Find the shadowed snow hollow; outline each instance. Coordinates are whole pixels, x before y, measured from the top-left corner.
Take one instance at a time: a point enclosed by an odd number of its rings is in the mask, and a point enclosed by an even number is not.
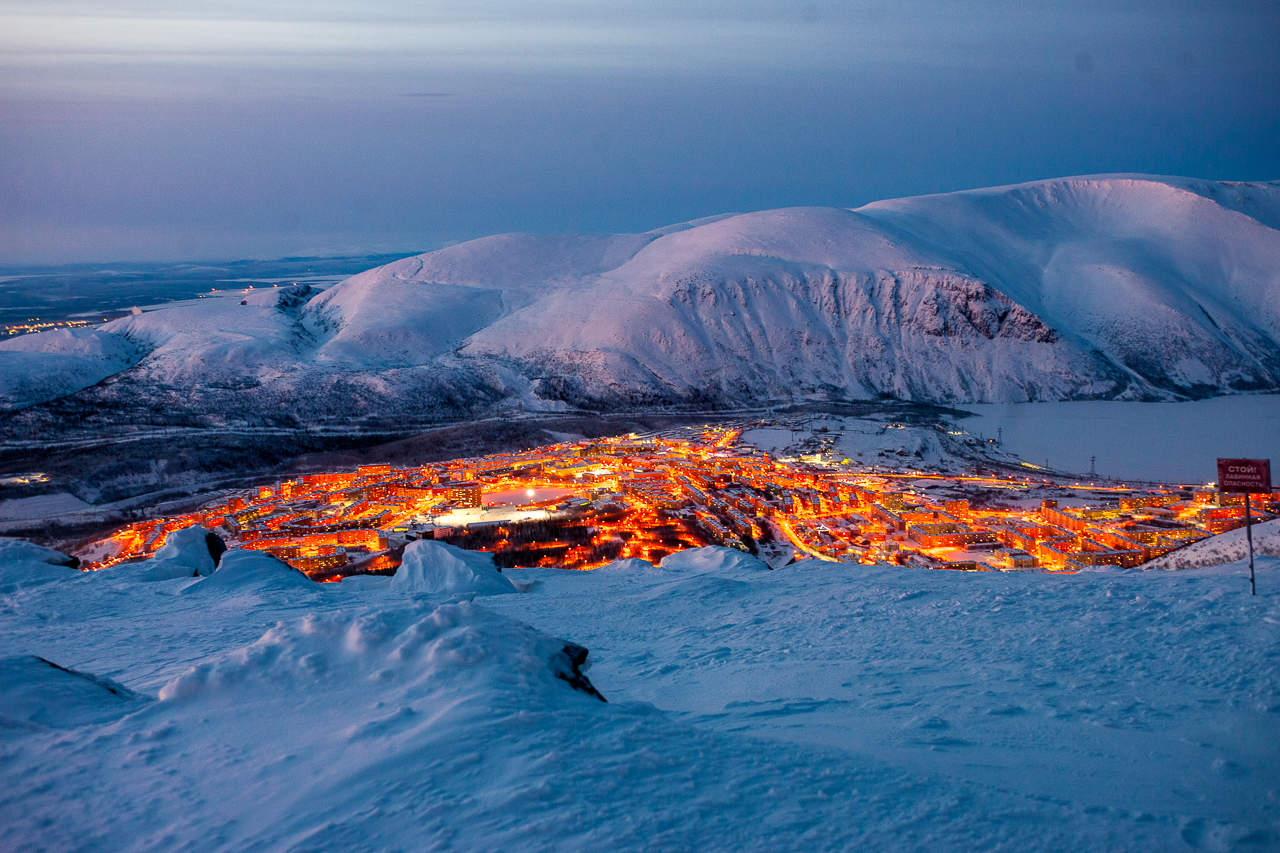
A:
[[[55,728],[69,728],[111,720],[137,708],[146,700],[137,694],[112,681],[62,667],[41,657],[29,655],[0,659],[0,725],[25,725]]]
[[[492,553],[468,551],[434,540],[418,540],[409,543],[404,552],[402,562],[391,583],[391,588],[397,592],[413,595],[464,595],[469,594],[488,595],[515,592],[517,588],[495,566]]]

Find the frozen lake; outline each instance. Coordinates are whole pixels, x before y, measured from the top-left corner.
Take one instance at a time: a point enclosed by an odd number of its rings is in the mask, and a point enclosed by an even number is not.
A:
[[[1153,403],[1093,401],[1009,404],[965,405],[976,416],[959,421],[963,429],[993,438],[1001,428],[1004,447],[1032,462],[1067,471],[1088,473],[1091,455],[1096,456],[1096,470],[1101,476],[1184,482],[1210,482],[1216,478],[1215,459],[1220,456],[1270,458],[1280,465],[1280,394],[1225,397],[1178,403]]]

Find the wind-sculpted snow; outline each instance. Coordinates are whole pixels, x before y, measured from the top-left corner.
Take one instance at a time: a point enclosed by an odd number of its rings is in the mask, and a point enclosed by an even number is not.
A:
[[[1223,534],[1211,537],[1153,560],[1142,568],[1149,570],[1179,570],[1212,566],[1234,561],[1246,560],[1248,555],[1248,542],[1245,529],[1241,528]],[[1280,520],[1273,520],[1260,524],[1254,524],[1251,531],[1255,555],[1280,558]]]
[[[299,621],[278,623],[255,642],[213,661],[197,665],[160,688],[160,700],[231,699],[245,692],[292,693],[313,702],[314,694],[329,691],[348,693],[370,690],[421,697],[501,690],[526,695],[565,692],[571,664],[563,655],[565,643],[466,603],[442,605],[429,612],[413,608],[372,610],[354,614],[308,615]],[[366,724],[353,719],[351,733],[357,733]]]
[[[731,549],[711,546],[678,551],[663,558],[658,567],[669,573],[694,575],[701,574],[714,574],[730,577],[736,577],[769,571],[769,567],[762,561],[748,554]]]
[[[392,590],[410,595],[489,595],[515,592],[516,588],[509,579],[498,570],[491,553],[467,551],[445,543],[432,540],[418,540],[407,544],[402,561],[391,583]]]
[[[63,344],[27,342],[1,390],[13,407],[76,391],[109,375],[117,385],[80,392],[96,401],[156,396],[198,412],[232,411],[307,420],[407,414],[427,420],[490,413],[507,406],[629,408],[648,403],[696,406],[883,396],[933,402],[1075,399],[1176,399],[1280,387],[1280,183],[1243,184],[1123,175],[1066,178],[1013,186],[878,202],[858,209],[796,208],[718,217],[633,235],[554,237],[501,234],[405,259],[357,275],[316,296],[207,300],[115,321],[103,331],[138,348],[137,357],[68,355]]]
[[[51,582],[73,580],[81,576],[76,567],[78,560],[54,550],[21,540],[0,538],[0,594],[6,593]]]
[[[66,668],[36,655],[0,658],[0,729],[11,727],[28,727],[66,729],[110,721],[138,708],[146,699],[111,681]]]
[[[0,594],[0,768],[0,849],[416,849],[697,850],[1268,849],[1280,842],[1276,814],[1277,644],[1279,560],[1260,557],[1258,597],[1250,597],[1240,563],[1208,570],[1091,575],[966,574],[804,561],[770,572],[741,552],[702,548],[653,566],[633,559],[593,572],[515,569],[529,592],[447,603],[400,594],[383,579],[295,587],[256,584],[253,597],[180,595],[259,555],[231,551],[211,576],[141,583],[122,574],[98,572],[79,583],[49,583]]]
[[[148,352],[135,369],[145,382],[181,386],[208,384],[253,385],[295,368],[303,354],[303,343],[292,315],[294,308],[273,289],[267,289],[242,300],[236,297],[205,299],[123,318],[104,325],[106,331],[129,339]]]
[[[176,578],[189,578],[211,575],[214,571],[218,560],[211,550],[210,537],[218,538],[202,527],[192,526],[168,534],[163,547],[150,559],[137,564],[125,563],[105,571],[118,572],[139,580],[168,580]]]
[[[271,555],[260,551],[234,549],[225,553],[212,573],[186,588],[183,592],[201,595],[232,595],[257,592],[290,591],[303,595],[315,592],[315,583],[304,574]]]

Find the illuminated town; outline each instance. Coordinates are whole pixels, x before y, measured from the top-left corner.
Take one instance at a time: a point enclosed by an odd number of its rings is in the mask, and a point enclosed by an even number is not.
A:
[[[1092,566],[1136,567],[1178,547],[1244,525],[1243,495],[1222,495],[1210,486],[1139,488],[1116,484],[1057,483],[1028,476],[859,470],[847,460],[779,458],[740,442],[745,425],[683,428],[650,435],[594,439],[408,468],[377,464],[342,472],[309,474],[227,498],[190,513],[129,524],[104,540],[106,557],[85,567],[92,570],[150,556],[163,546],[168,533],[197,524],[215,531],[232,546],[269,552],[317,580],[334,581],[353,574],[394,572],[405,544],[416,538],[436,538],[465,548],[493,552],[499,567],[536,566],[589,570],[625,557],[656,561],[677,550],[715,544],[778,557],[972,571],[1037,570],[1068,573]],[[1252,496],[1255,520],[1280,512],[1280,492]],[[1083,494],[1083,503],[1038,497],[1066,492]],[[959,494],[988,494],[1010,495],[1009,500],[971,500]]]
[[[60,329],[77,329],[97,326],[125,314],[137,315],[144,312],[141,308],[135,306],[125,311],[108,312],[115,316],[104,316],[91,319],[75,319],[71,318],[54,320],[33,317],[17,322],[0,325],[0,337],[11,337]],[[215,287],[206,292],[195,294],[198,299],[210,298],[247,297],[255,292],[255,285],[249,284],[240,288],[220,289]],[[270,284],[271,289],[279,289],[282,285],[278,282]],[[258,289],[264,289],[267,285],[261,285]]]
[[[108,321],[106,317],[99,320],[72,319],[62,320],[43,320],[37,317],[28,319],[22,322],[7,324],[0,328],[0,335],[7,336],[14,336],[65,328],[82,328]]]

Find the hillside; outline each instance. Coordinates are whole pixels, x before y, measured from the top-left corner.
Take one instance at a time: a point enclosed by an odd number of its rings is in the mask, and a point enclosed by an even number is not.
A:
[[[464,243],[369,270],[320,293],[302,288],[169,307],[108,323],[86,336],[40,334],[0,342],[0,401],[12,409],[77,394],[89,402],[146,401],[198,414],[324,419],[380,413],[431,419],[493,411],[496,406],[626,408],[646,404],[716,406],[815,399],[896,398],[945,403],[1078,399],[1183,399],[1280,387],[1280,183],[1243,184],[1138,176],[1096,176],[878,202],[856,209],[794,208],[712,218],[635,235],[589,236],[502,235]]]
[[[1258,596],[1250,596],[1242,563],[1181,572],[973,574],[802,561],[774,571],[741,552],[707,547],[671,555],[657,565],[630,559],[590,572],[509,569],[505,588],[471,585],[481,554],[454,554],[456,565],[396,578],[366,576],[318,585],[268,555],[232,549],[215,564],[199,535],[148,562],[87,574],[68,569],[58,553],[0,539],[0,756],[8,783],[0,792],[0,847],[21,849],[347,849],[1176,850],[1273,850],[1277,841],[1277,643],[1279,559],[1259,557]]]

